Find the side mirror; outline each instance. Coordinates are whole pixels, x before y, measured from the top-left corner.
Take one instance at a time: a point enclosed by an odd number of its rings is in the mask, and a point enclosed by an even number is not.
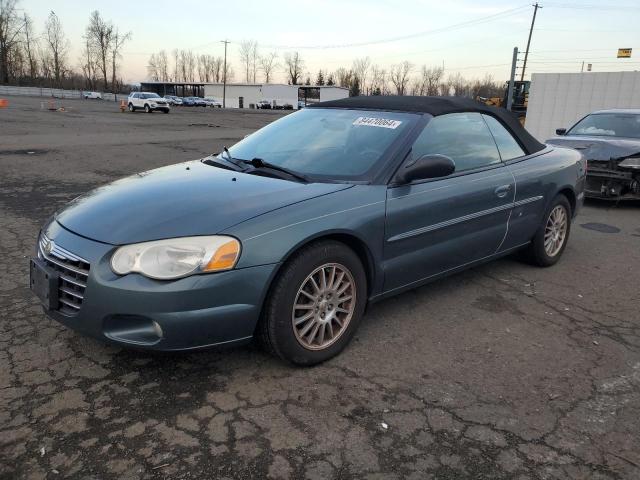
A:
[[[397,179],[402,183],[409,183],[416,180],[445,177],[451,174],[455,171],[455,163],[450,157],[438,154],[429,154],[421,157],[416,160],[402,166],[397,175]]]
[[[559,128],[555,130],[556,135],[557,135],[561,136],[566,134],[567,130],[566,128]]]

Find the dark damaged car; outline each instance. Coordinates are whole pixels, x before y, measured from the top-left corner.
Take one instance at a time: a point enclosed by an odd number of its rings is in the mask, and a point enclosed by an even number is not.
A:
[[[548,144],[573,148],[581,152],[587,160],[588,168],[585,196],[615,200],[626,199],[640,199],[640,109],[612,109],[594,112],[586,116],[568,130],[563,128],[555,130],[558,136],[547,140]]]

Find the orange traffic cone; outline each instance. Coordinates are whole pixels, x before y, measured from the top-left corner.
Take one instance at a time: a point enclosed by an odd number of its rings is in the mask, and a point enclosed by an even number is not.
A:
[[[120,110],[121,112],[125,112],[126,108],[126,105],[124,100],[121,100],[120,105]]]

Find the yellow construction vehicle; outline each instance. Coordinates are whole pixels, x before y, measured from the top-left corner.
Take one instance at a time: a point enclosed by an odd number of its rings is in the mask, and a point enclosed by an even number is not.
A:
[[[518,117],[521,124],[524,125],[527,111],[530,81],[514,81],[514,84],[511,109]],[[477,96],[476,100],[489,106],[493,106],[507,108],[507,102],[509,86],[509,82],[505,83],[504,93],[502,97],[491,97],[489,98]]]

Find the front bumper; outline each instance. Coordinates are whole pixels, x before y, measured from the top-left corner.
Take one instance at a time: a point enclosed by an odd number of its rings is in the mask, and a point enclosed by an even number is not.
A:
[[[276,270],[278,264],[264,265],[205,275],[197,275],[173,281],[157,281],[135,274],[120,277],[112,272],[109,263],[112,254],[116,247],[87,239],[71,233],[54,221],[43,230],[47,237],[66,250],[87,260],[90,267],[81,307],[73,316],[58,310],[44,309],[48,316],[68,327],[96,339],[129,347],[162,351],[189,350],[227,344],[245,343],[252,337],[270,281]]]
[[[585,190],[586,197],[616,200],[626,199],[633,200],[640,200],[640,172],[629,169],[618,168],[616,160],[606,161],[592,161],[588,161],[588,169]]]
[[[155,111],[156,110],[162,110],[162,111],[166,110],[170,110],[170,105],[168,104],[163,104],[165,105],[159,104],[155,104],[155,106],[151,105],[150,106],[151,109]]]

